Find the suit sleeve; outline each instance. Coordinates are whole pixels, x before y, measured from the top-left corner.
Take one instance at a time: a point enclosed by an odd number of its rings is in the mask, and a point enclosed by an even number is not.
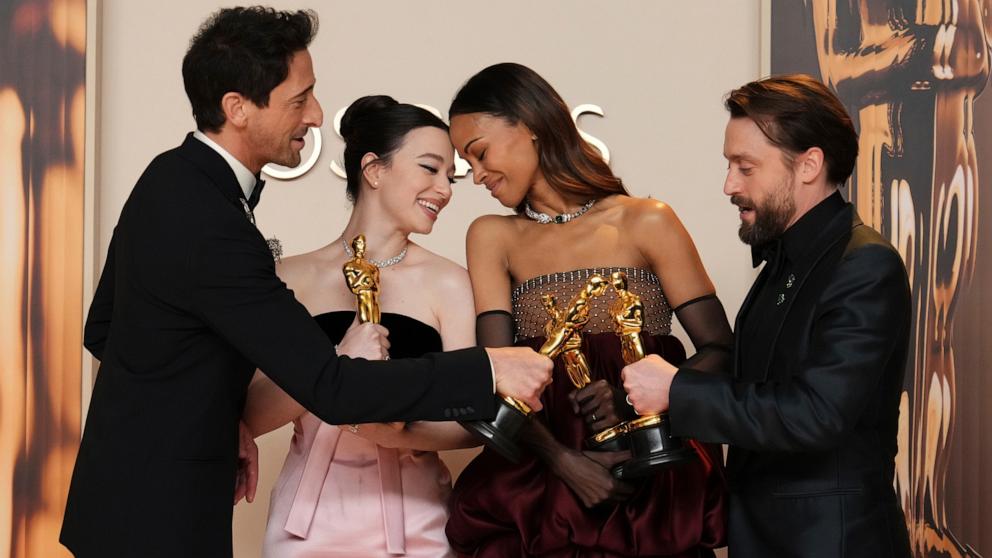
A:
[[[905,268],[897,253],[884,245],[867,245],[845,256],[821,297],[812,329],[808,354],[799,360],[798,369],[780,377],[792,377],[791,382],[740,383],[730,376],[709,374],[689,369],[678,370],[672,385],[670,414],[673,434],[755,450],[790,451],[826,450],[840,445],[869,404],[887,368],[886,364],[905,340],[907,329],[903,326],[910,318],[910,295]]]
[[[102,360],[110,328],[114,305],[115,263],[115,241],[112,235],[105,264],[99,280],[98,285],[89,309],[84,329],[84,336],[83,343],[87,350],[98,360]]]
[[[207,233],[192,253],[192,306],[209,326],[262,370],[288,394],[324,421],[333,424],[394,421],[490,419],[496,413],[489,360],[484,350],[479,348],[432,354],[416,359],[398,359],[381,362],[337,356],[329,339],[282,281],[276,276],[272,256],[254,228],[242,234]]]

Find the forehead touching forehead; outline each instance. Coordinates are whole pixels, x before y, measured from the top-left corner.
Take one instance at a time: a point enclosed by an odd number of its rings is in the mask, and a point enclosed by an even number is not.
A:
[[[469,113],[452,116],[451,127],[451,134],[452,140],[455,144],[455,148],[466,153],[476,141],[486,138],[491,138],[506,130],[505,129],[513,126],[509,121],[502,117],[483,113]]]

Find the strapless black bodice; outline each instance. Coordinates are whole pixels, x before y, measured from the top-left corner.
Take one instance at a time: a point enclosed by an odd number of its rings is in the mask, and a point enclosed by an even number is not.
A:
[[[402,358],[419,357],[427,353],[442,351],[442,340],[438,331],[431,326],[416,319],[401,314],[391,313],[381,313],[381,323],[389,332],[390,347],[389,352],[391,358]],[[314,316],[314,318],[332,341],[336,343],[341,339],[354,320],[355,311],[333,311]]]

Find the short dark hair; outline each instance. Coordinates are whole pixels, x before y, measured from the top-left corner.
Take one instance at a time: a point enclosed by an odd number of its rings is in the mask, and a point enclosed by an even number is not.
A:
[[[614,174],[599,152],[580,136],[567,105],[558,93],[544,78],[528,67],[514,63],[500,63],[483,69],[468,80],[457,93],[450,106],[449,116],[478,113],[501,117],[511,124],[522,123],[538,137],[536,143],[540,170],[550,186],[560,192],[587,199],[599,199],[614,194],[628,194],[621,180]],[[522,206],[516,210],[522,212]]]
[[[393,154],[400,148],[407,133],[422,127],[435,127],[447,133],[449,128],[440,118],[423,108],[411,104],[399,103],[391,97],[384,95],[373,95],[359,98],[348,107],[342,117],[339,130],[345,142],[344,162],[347,179],[346,189],[348,198],[354,202],[358,200],[363,168],[360,160],[368,153],[375,153],[380,163],[388,165]]]
[[[806,74],[789,74],[770,77],[749,83],[729,93],[724,104],[734,118],[743,117],[750,118],[771,142],[786,152],[790,157],[815,146],[823,150],[829,183],[840,187],[853,172],[858,153],[858,135],[850,117],[840,100],[821,82]]]
[[[192,40],[183,61],[182,72],[186,92],[192,106],[193,115],[199,130],[217,132],[224,126],[225,118],[221,105],[222,97],[229,92],[237,92],[258,106],[267,107],[271,91],[286,79],[289,69],[289,62],[294,54],[307,48],[317,33],[318,17],[312,10],[280,11],[260,6],[221,9],[212,15],[200,28]]]

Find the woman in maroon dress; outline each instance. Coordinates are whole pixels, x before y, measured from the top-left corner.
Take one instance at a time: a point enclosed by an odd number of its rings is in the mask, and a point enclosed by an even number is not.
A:
[[[679,362],[686,357],[681,344],[671,333],[671,316],[677,316],[697,349],[692,367],[720,370],[729,358],[732,336],[726,316],[688,234],[672,210],[662,202],[631,197],[595,149],[581,139],[563,100],[545,80],[528,68],[515,64],[498,64],[476,74],[460,89],[451,106],[451,137],[460,155],[471,164],[475,183],[484,185],[502,205],[516,209],[516,216],[481,216],[469,229],[467,243],[469,269],[476,304],[478,342],[486,346],[516,345],[541,346],[548,316],[541,297],[552,293],[563,306],[593,273],[627,272],[630,291],[640,296],[646,312],[642,335],[646,350]],[[609,468],[629,458],[629,452],[591,452],[583,445],[588,436],[634,416],[620,386],[621,350],[609,308],[612,295],[592,299],[590,319],[581,333],[593,383],[576,392],[558,358],[554,382],[541,398],[545,407],[522,431],[523,458],[515,465],[487,448],[466,468],[455,485],[447,534],[454,549],[462,555],[484,557],[531,556],[550,557],[713,556],[712,549],[725,544],[725,488],[719,449],[690,441],[701,459],[629,484],[614,479]]]

